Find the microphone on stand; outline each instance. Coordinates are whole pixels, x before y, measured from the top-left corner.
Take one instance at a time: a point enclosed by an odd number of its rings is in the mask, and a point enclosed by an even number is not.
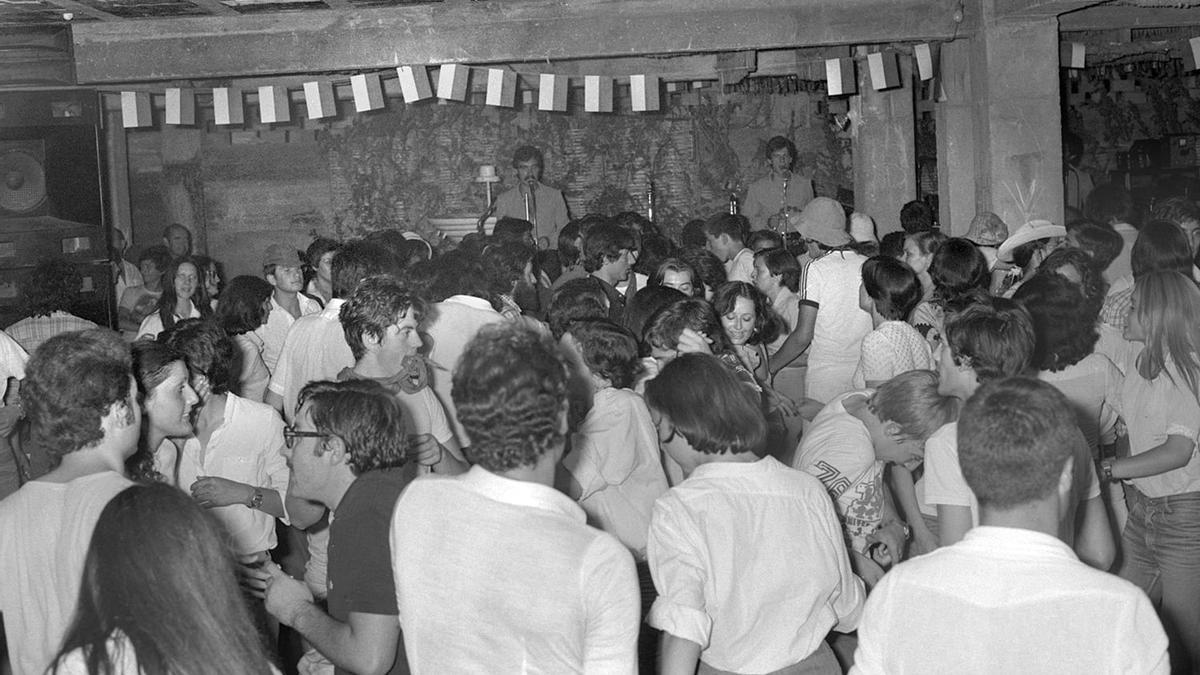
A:
[[[533,180],[524,182],[522,191],[524,199],[525,211],[527,221],[533,224],[535,234],[537,230],[536,198],[535,194],[536,184]]]

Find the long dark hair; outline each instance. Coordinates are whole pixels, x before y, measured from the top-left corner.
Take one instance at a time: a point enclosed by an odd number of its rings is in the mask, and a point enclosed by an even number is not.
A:
[[[193,265],[197,275],[197,282],[196,289],[190,299],[193,305],[203,318],[211,314],[210,300],[205,285],[205,268],[200,261],[190,256],[184,256],[173,261],[164,273],[162,284],[163,291],[157,304],[157,309],[164,330],[175,324],[175,307],[179,299],[175,287],[174,280],[180,266],[185,263]]]
[[[226,673],[271,673],[270,664],[238,585],[233,556],[223,528],[185,493],[167,484],[130,486],[113,498],[101,513],[88,550],[76,613],[52,668],[57,671],[65,655],[80,649],[89,672],[107,675],[116,672],[105,642],[118,631],[126,636],[142,672],[152,675],[222,675]]]
[[[134,342],[131,346],[133,372],[137,387],[137,403],[145,409],[145,400],[170,375],[170,366],[177,361],[186,369],[184,358],[179,352],[163,343],[145,339]],[[144,416],[142,424],[142,434],[136,452],[125,461],[126,472],[132,480],[139,482],[159,482],[168,480],[155,469],[155,453],[157,448],[149,447],[146,435],[150,425]]]

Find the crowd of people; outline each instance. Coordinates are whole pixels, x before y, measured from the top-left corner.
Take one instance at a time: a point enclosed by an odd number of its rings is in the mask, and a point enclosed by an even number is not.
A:
[[[903,206],[902,230],[877,239],[873,221],[785,176],[782,189],[805,192],[801,209],[756,206],[751,218],[725,213],[690,222],[673,238],[640,214],[586,215],[558,229],[556,248],[538,248],[541,230],[526,219],[504,217],[489,236],[470,235],[455,247],[433,246],[412,232],[380,231],[354,241],[314,240],[304,253],[276,243],[263,250],[262,274],[221,280],[219,264],[193,255],[186,229],[175,226],[122,272],[121,335],[70,315],[71,266],[56,260],[39,266],[30,316],[0,336],[7,391],[0,419],[8,477],[0,510],[0,609],[13,673],[587,673],[1197,672],[1200,667],[1200,292],[1195,258],[1200,211],[1186,199],[1165,200],[1142,222],[1119,185],[1095,189],[1083,218],[1009,228],[993,214],[980,214],[962,238],[940,232],[923,202]],[[780,144],[770,160],[783,165],[795,148]]]

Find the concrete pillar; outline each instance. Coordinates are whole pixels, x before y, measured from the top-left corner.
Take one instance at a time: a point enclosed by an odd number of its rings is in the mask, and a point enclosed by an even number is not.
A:
[[[966,233],[977,210],[976,176],[979,171],[976,165],[975,102],[971,87],[971,43],[965,39],[943,44],[941,51],[940,85],[946,99],[936,102],[935,115],[937,142],[939,221],[943,229],[953,236],[960,236]]]
[[[981,29],[970,41],[970,93],[974,101],[974,124],[977,208],[994,212],[1008,224],[1011,231],[1032,219],[1046,219],[1061,223],[1063,219],[1063,200],[1058,31],[1058,18],[996,18],[992,0],[982,2]]]
[[[870,214],[875,220],[879,236],[900,229],[899,213],[902,206],[915,198],[917,193],[915,151],[914,92],[912,82],[912,61],[907,58],[900,58],[900,87],[883,91],[873,90],[865,60],[867,48],[858,46],[856,53],[858,64],[858,95],[851,97],[855,206],[857,211]]]

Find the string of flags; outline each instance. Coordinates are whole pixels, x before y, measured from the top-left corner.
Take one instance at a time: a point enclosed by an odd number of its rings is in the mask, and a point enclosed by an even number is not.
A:
[[[1062,42],[1060,46],[1060,67],[1074,70],[1086,68],[1087,58],[1086,44],[1078,42]],[[1192,72],[1200,69],[1200,36],[1189,38],[1184,42],[1178,52],[1182,56],[1183,72]],[[1174,53],[1175,49],[1171,48],[1168,52]]]
[[[469,96],[468,85],[473,73],[484,76],[484,105],[500,107],[515,106],[519,73],[507,68],[476,67],[465,64],[444,64],[440,66],[410,65],[386,71],[355,74],[348,78],[355,112],[362,113],[385,108],[384,78],[396,78],[405,104],[434,99],[465,102]],[[637,74],[622,78],[604,75],[584,75],[584,111],[605,114],[614,112],[614,90],[618,79],[628,82],[632,112],[653,112],[662,109],[661,78],[650,74]],[[570,77],[561,74],[541,73],[529,79],[536,83],[536,92],[526,92],[526,102],[535,103],[539,111],[566,112]],[[310,121],[337,116],[336,84],[344,84],[344,80],[316,79],[302,83],[304,111]],[[257,86],[258,118],[264,124],[292,122],[291,91],[283,85]],[[245,124],[245,90],[234,85],[211,88],[215,125],[238,126]],[[162,119],[168,125],[191,126],[197,123],[197,88],[171,87],[165,89],[165,112]],[[872,87],[878,91],[902,86],[898,51],[887,49],[866,55],[865,61]],[[153,93],[148,91],[120,91],[123,126],[127,128],[153,127]],[[827,92],[830,97],[857,94],[856,58],[830,58],[825,61]],[[938,46],[923,43],[914,45],[912,52],[921,81],[935,79],[939,59]]]

